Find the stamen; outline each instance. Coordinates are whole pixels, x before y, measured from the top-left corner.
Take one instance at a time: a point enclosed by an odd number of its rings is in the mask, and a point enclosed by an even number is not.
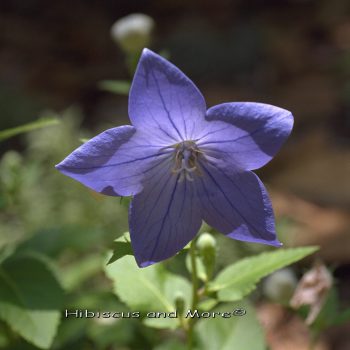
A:
[[[187,171],[185,174],[187,180],[191,181],[192,183],[194,180],[192,176],[191,178],[191,176]]]
[[[178,182],[183,182],[184,178],[185,179],[192,182],[194,181],[194,173],[200,174],[197,164],[199,156],[203,156],[204,153],[198,149],[197,145],[192,141],[185,141],[178,144],[172,146],[175,150],[174,160],[175,162],[174,167],[171,172],[175,174],[180,174]]]

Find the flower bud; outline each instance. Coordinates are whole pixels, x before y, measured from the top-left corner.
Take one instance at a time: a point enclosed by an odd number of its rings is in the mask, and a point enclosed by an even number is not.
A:
[[[111,35],[114,41],[127,53],[135,53],[140,52],[143,48],[148,46],[151,40],[151,34],[153,29],[155,25],[154,20],[150,16],[143,14],[139,13],[135,13],[124,17],[116,21],[113,25],[111,29]]]
[[[214,269],[216,254],[216,241],[214,237],[210,234],[208,233],[204,233],[202,234],[201,234],[197,242],[197,247],[199,251],[200,256],[202,260],[206,270],[207,278],[210,279],[212,275]]]
[[[292,296],[297,284],[297,279],[293,271],[289,268],[285,268],[277,271],[273,273],[264,280],[263,287],[263,291],[266,296],[272,300],[278,302],[285,303],[289,302],[289,301]]]

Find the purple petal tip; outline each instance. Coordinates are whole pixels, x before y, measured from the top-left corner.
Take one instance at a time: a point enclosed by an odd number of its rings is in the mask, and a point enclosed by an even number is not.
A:
[[[157,262],[154,261],[145,261],[141,263],[138,263],[138,265],[140,268],[144,268],[152,265]]]

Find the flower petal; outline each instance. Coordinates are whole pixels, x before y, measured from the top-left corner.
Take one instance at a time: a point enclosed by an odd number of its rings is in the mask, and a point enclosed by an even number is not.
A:
[[[200,202],[202,214],[202,218],[211,226],[215,228],[219,231],[232,238],[243,241],[261,243],[276,246],[281,245],[276,237],[273,212],[270,200],[267,192],[263,184],[255,174],[249,171],[240,171],[225,166],[207,162],[208,163],[202,164],[202,175],[197,183],[197,192]]]
[[[195,196],[195,189],[191,182],[186,181],[178,181],[179,175],[171,174],[172,160],[166,166],[162,166],[161,170],[157,169],[148,179],[143,191],[135,196],[132,201],[129,214],[129,221],[131,240],[136,260],[140,267],[145,267],[168,258],[174,255],[184,247],[188,242],[194,238],[201,225],[201,219],[197,202]]]
[[[203,128],[206,105],[203,97],[193,82],[176,67],[162,57],[147,49],[144,49],[137,68],[132,84],[129,97],[129,116],[134,126],[138,128],[153,130],[153,132],[161,133],[175,142],[193,139],[199,130]]]
[[[146,173],[155,167],[167,157],[168,153],[161,148],[165,145],[159,139],[155,138],[151,139],[147,134],[136,130],[131,126],[123,126],[107,130],[93,138],[79,147],[55,167],[64,174],[80,182],[86,186],[98,192],[109,195],[116,196],[126,196],[133,195],[142,190],[142,181]]]
[[[238,166],[244,169],[252,170],[260,168],[272,159],[291,132],[293,124],[293,115],[288,111],[278,107],[266,104],[246,102],[244,103],[226,103],[215,106],[211,108],[207,111],[206,119],[212,123],[209,127],[209,131],[204,132],[199,144],[210,151],[212,156],[220,158],[224,156],[228,158]]]

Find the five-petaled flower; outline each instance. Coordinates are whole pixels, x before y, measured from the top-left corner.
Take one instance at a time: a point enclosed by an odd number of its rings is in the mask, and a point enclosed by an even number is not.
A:
[[[133,126],[122,126],[106,130],[81,146],[56,166],[60,171],[96,191],[107,195],[118,196],[133,196],[129,212],[129,222],[132,246],[138,266],[144,267],[171,257],[195,237],[203,220],[216,229],[231,238],[243,241],[260,243],[276,246],[282,245],[276,237],[273,211],[267,191],[261,181],[251,170],[258,169],[271,160],[290,133],[293,125],[293,116],[289,111],[267,104],[246,102],[242,103],[225,103],[206,109],[204,98],[192,81],[173,65],[148,49],[144,49],[133,80],[129,97],[129,116]]]

